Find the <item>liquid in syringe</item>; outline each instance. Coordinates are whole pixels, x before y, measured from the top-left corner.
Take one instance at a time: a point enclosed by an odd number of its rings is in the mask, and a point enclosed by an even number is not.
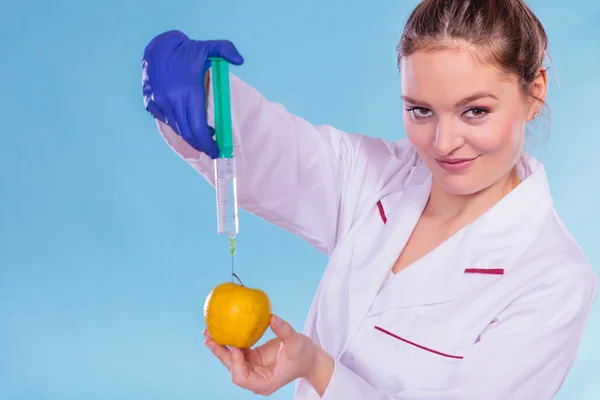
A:
[[[217,205],[218,233],[227,235],[234,240],[239,230],[238,208],[237,197],[237,191],[235,167],[235,157],[229,158],[218,158],[214,160],[215,178],[215,184],[217,200]]]

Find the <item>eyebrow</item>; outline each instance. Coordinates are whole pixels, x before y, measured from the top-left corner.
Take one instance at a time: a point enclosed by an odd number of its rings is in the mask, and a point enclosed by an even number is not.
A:
[[[487,92],[477,92],[473,94],[462,99],[455,104],[455,107],[458,108],[467,104],[483,98],[488,98],[486,97],[492,98],[498,100],[496,96],[491,93]],[[407,103],[423,105],[425,107],[432,108],[426,102],[420,101],[412,98],[408,96],[403,95],[402,98]]]

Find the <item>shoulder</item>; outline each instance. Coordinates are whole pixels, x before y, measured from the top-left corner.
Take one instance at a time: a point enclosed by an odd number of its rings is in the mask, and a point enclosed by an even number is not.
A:
[[[579,293],[595,292],[599,281],[584,252],[563,222],[555,208],[548,181],[543,164],[528,156],[520,166],[520,175],[524,178],[521,184],[505,197],[499,206],[494,218],[491,218],[488,224],[504,226],[503,233],[506,239],[505,253],[511,254],[502,261],[507,261],[507,275],[519,282],[522,289],[552,287],[555,298],[576,287],[580,289]],[[492,233],[496,231],[493,227],[488,227]]]
[[[561,269],[560,265],[569,264],[581,265],[584,270],[592,274],[594,273],[583,250],[571,234],[554,208],[551,208],[549,212],[544,218],[537,234],[533,237],[522,253],[517,264],[524,265],[534,264],[549,272],[555,269]]]
[[[542,291],[548,293],[546,300],[553,299],[552,305],[563,309],[571,307],[574,312],[585,310],[589,309],[596,296],[598,288],[598,277],[582,249],[565,226],[555,209],[552,209],[543,222],[542,226],[537,235],[524,250],[511,269],[510,274],[525,280],[530,284],[527,285],[529,293]]]
[[[343,212],[341,223],[353,226],[359,217],[373,213],[380,213],[377,208],[381,201],[386,208],[392,199],[391,193],[401,193],[408,184],[412,173],[419,164],[420,159],[416,151],[408,139],[404,138],[395,141],[391,141],[361,134],[345,133],[346,150],[342,152],[346,159],[342,160],[344,180],[341,207]]]
[[[404,163],[410,160],[416,160],[418,157],[417,153],[411,142],[405,137],[392,141],[385,139],[368,135],[355,133],[347,133],[346,138],[351,147],[355,149],[355,155],[367,159],[381,160],[383,164]]]
[[[350,134],[348,139],[354,142],[354,152],[351,162],[346,163],[349,179],[354,189],[364,194],[369,193],[368,200],[378,200],[392,193],[398,193],[403,191],[409,183],[410,179],[417,167],[422,166],[422,162],[415,148],[407,138],[403,138],[393,141],[362,135],[354,135]]]
[[[413,168],[418,165],[420,158],[412,144],[407,138],[403,138],[393,141],[360,134],[347,134],[347,139],[352,149],[351,162],[346,165],[353,175],[357,176],[362,183],[367,182],[371,182],[372,190],[379,190],[390,185],[395,186],[403,186],[408,176]]]
[[[387,155],[389,163],[398,163],[403,164],[409,161],[416,162],[418,159],[418,155],[413,145],[406,137],[391,141],[384,139],[362,135],[355,135],[360,143],[360,146],[365,153],[365,154],[370,156],[384,153]]]

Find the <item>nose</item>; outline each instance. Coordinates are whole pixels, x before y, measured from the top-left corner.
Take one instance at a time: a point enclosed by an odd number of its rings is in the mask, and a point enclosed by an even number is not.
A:
[[[436,129],[436,133],[434,143],[434,147],[440,156],[447,156],[457,149],[461,147],[465,144],[465,140],[459,129],[455,125],[453,119],[442,119],[440,118]]]

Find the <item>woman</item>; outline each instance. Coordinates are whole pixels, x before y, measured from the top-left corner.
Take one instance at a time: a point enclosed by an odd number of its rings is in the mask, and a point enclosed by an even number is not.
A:
[[[597,280],[584,255],[555,212],[543,166],[522,151],[527,123],[538,117],[544,106],[548,78],[543,64],[548,41],[541,23],[521,0],[426,0],[419,4],[408,19],[398,50],[407,138],[393,142],[340,131],[330,126],[314,126],[266,99],[236,76],[231,77],[232,116],[237,152],[240,204],[247,210],[299,236],[331,257],[314,299],[303,335],[274,315],[270,324],[277,338],[254,350],[219,347],[208,335],[205,343],[231,372],[233,383],[259,394],[270,394],[298,377],[295,399],[549,399],[555,395],[575,359],[585,323],[597,290]],[[210,88],[199,83],[199,71],[210,79],[208,56],[219,56],[238,66],[244,61],[230,41],[193,41],[173,30],[158,36],[147,46],[143,60],[145,104],[171,148],[213,184],[212,158],[217,155],[211,132],[213,118]]]

